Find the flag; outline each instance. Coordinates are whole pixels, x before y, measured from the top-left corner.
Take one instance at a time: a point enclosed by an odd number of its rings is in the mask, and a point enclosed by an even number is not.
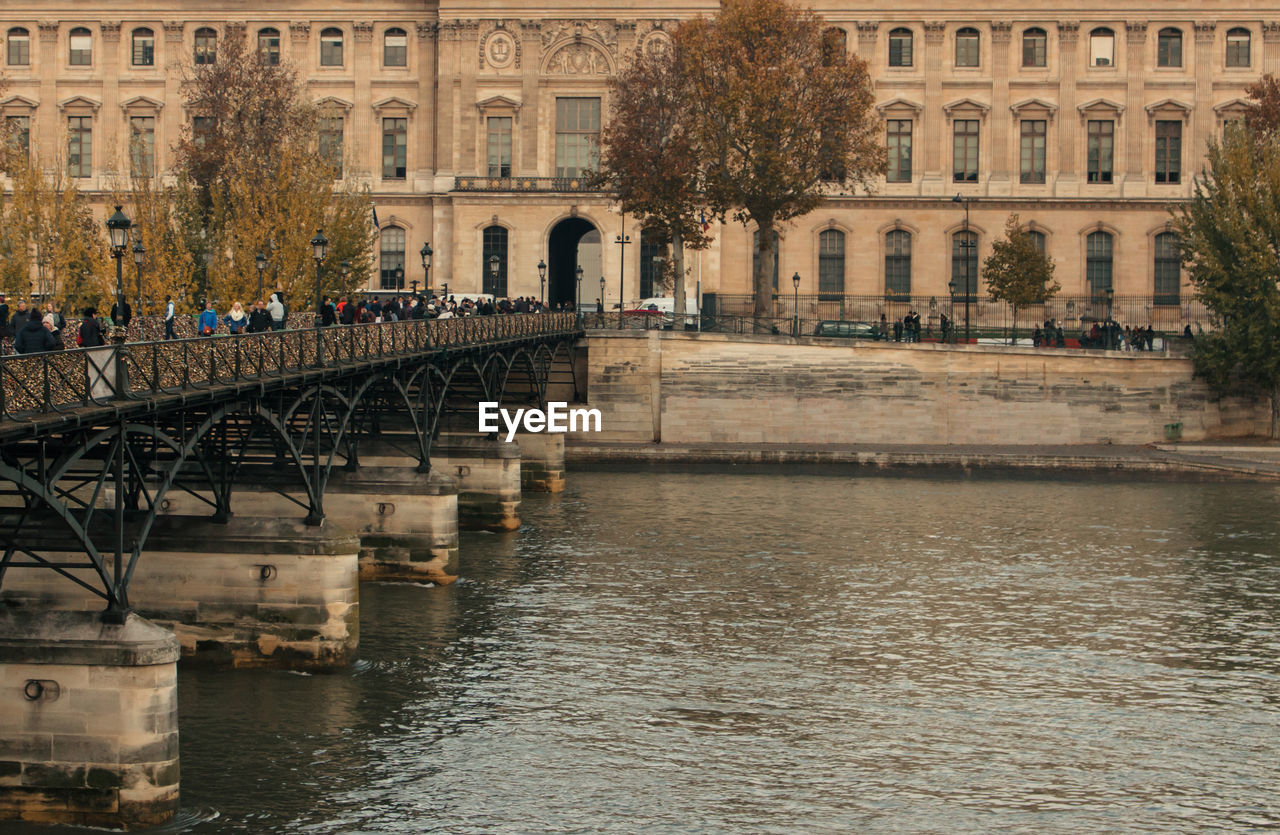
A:
[[[700,218],[702,231],[704,234],[708,231],[710,224],[706,219],[705,212],[700,210]]]

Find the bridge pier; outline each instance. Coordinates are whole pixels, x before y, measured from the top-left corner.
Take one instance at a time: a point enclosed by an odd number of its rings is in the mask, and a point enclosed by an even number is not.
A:
[[[0,615],[0,818],[54,824],[134,829],[163,824],[173,818],[179,806],[179,771],[176,663],[179,653],[174,635],[134,614],[121,625],[104,624],[96,612],[9,610]]]
[[[520,452],[521,484],[523,491],[555,493],[562,492],[565,487],[565,435],[557,433],[521,433],[516,436]]]
[[[471,434],[441,434],[431,450],[431,463],[433,471],[439,469],[457,476],[459,482],[458,519],[460,528],[468,530],[510,531],[518,529],[521,524],[518,509],[521,498],[521,449],[517,443]]]
[[[300,520],[234,516],[226,525],[191,516],[158,516],[130,583],[130,600],[139,613],[176,634],[184,658],[201,664],[239,668],[260,667],[323,670],[345,667],[355,660],[359,636],[358,571],[359,542],[352,533],[331,522],[309,527]],[[0,602],[25,607],[85,612],[100,609],[102,599],[53,572],[28,570],[8,572]],[[86,569],[73,572],[88,582],[94,579]]]

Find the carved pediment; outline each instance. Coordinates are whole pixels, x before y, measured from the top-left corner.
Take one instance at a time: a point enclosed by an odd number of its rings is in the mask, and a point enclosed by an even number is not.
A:
[[[551,52],[549,56],[544,62],[542,70],[544,74],[557,75],[609,76],[615,71],[604,47],[585,41],[576,40],[567,43]]]
[[[522,106],[521,102],[503,95],[496,95],[477,102],[477,108],[483,114],[488,111],[497,111],[501,110],[506,111],[518,112]]]
[[[417,104],[399,97],[393,96],[377,101],[372,104],[372,109],[376,111],[393,110],[401,110],[411,112],[416,110]]]
[[[1124,113],[1125,108],[1123,104],[1104,98],[1096,98],[1078,105],[1077,109],[1083,119],[1093,115],[1113,115],[1118,116]]]
[[[923,107],[921,104],[900,96],[876,105],[877,112],[882,116],[892,113],[901,113],[908,110],[912,115],[917,115],[923,111]]]
[[[984,117],[990,111],[990,105],[970,98],[965,97],[943,105],[944,112],[948,117],[980,115]]]
[[[320,110],[333,110],[350,111],[353,106],[352,102],[333,96],[327,96],[314,102],[315,107]]]
[[[38,106],[38,101],[19,95],[14,95],[0,100],[0,108],[5,109],[28,109],[35,110]]]
[[[1173,98],[1166,98],[1144,107],[1150,120],[1154,120],[1158,118],[1179,118],[1185,122],[1189,117],[1192,109],[1190,105],[1186,103]]]
[[[126,112],[134,110],[147,110],[158,111],[163,108],[164,102],[147,96],[140,95],[129,98],[120,104],[121,109]]]
[[[82,109],[87,109],[96,114],[101,106],[101,102],[82,95],[76,95],[63,100],[58,103],[59,110]]]
[[[1011,105],[1010,110],[1016,117],[1025,117],[1039,115],[1043,115],[1050,119],[1054,117],[1058,109],[1058,105],[1043,99],[1033,97],[1022,100]]]

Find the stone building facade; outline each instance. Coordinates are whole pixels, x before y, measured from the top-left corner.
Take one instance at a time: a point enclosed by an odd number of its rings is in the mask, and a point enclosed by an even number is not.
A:
[[[377,286],[404,269],[406,281],[426,282],[418,252],[424,242],[435,251],[429,285],[457,292],[539,293],[538,261],[548,263],[546,295],[553,301],[598,298],[632,301],[659,292],[650,285],[661,249],[604,196],[586,189],[579,174],[592,163],[595,135],[610,109],[608,79],[636,48],[658,48],[683,17],[716,12],[716,1],[647,0],[603,6],[572,0],[549,6],[449,0],[337,0],[322,7],[290,0],[265,7],[239,3],[148,0],[124,8],[86,0],[70,6],[50,0],[9,0],[0,11],[5,86],[0,113],[49,158],[59,150],[84,189],[104,195],[111,173],[127,169],[131,136],[155,150],[138,162],[162,174],[172,162],[170,147],[192,115],[182,111],[180,88],[184,65],[215,58],[218,44],[239,37],[267,55],[296,63],[313,97],[327,105],[327,142],[341,151],[345,175],[372,187],[380,225]],[[1101,3],[979,12],[951,0],[910,1],[876,8],[845,2],[815,5],[848,51],[869,61],[891,162],[872,195],[833,192],[820,208],[780,229],[777,266],[786,296],[797,273],[803,295],[947,295],[952,280],[978,287],[978,266],[1014,211],[1056,261],[1064,294],[1112,291],[1174,306],[1189,296],[1168,227],[1168,205],[1188,195],[1207,140],[1242,113],[1245,84],[1280,68],[1280,3],[1205,3],[1152,17],[1149,8]],[[703,292],[746,293],[750,285],[754,230],[730,223],[719,228],[713,247],[689,260]],[[497,276],[486,266],[498,254]]]

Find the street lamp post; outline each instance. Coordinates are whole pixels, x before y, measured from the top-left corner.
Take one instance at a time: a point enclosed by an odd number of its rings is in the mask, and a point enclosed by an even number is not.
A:
[[[398,291],[403,289],[404,285],[404,278],[405,272],[403,266],[395,268],[394,277],[395,289]]]
[[[424,281],[427,292],[430,292],[431,287],[429,274],[432,263],[433,251],[428,242],[425,242],[420,252],[421,262],[424,269]]]
[[[793,283],[793,337],[799,337],[798,306],[798,290],[801,280],[797,270],[793,275],[792,279]]]
[[[600,323],[602,328],[604,325],[604,319],[603,315],[605,307],[605,302],[604,304],[606,283],[605,277],[602,275],[600,279],[600,295],[599,299],[598,312],[600,316]]]
[[[975,244],[971,239],[970,231],[969,208],[970,198],[957,194],[952,201],[958,203],[964,203],[965,217],[963,230],[964,235],[961,245],[964,263],[965,294],[964,299],[966,344],[969,344],[970,336],[970,317],[969,313],[972,284],[970,269],[971,251]]]
[[[319,367],[324,365],[322,350],[323,344],[320,325],[323,320],[321,311],[322,299],[322,265],[326,257],[329,241],[321,229],[317,229],[316,235],[311,239],[310,243],[313,248],[313,257],[316,269],[315,307],[316,313],[316,363]]]
[[[619,328],[621,329],[624,310],[624,305],[625,251],[625,247],[630,244],[630,239],[629,235],[625,234],[625,211],[622,214],[622,231],[619,235],[615,236],[615,241],[620,247],[619,307]]]
[[[1107,302],[1107,321],[1106,325],[1107,339],[1107,348],[1114,350],[1117,346],[1115,342],[1115,338],[1117,329],[1114,324],[1113,319],[1113,311],[1114,289],[1108,286],[1104,291]]]
[[[106,222],[111,246],[112,256],[116,261],[117,270],[116,293],[116,316],[113,325],[119,325],[119,319],[123,318],[125,303],[123,285],[123,274],[122,261],[128,245],[132,223],[128,217],[123,214],[121,206],[117,205],[114,213]],[[117,328],[116,332],[115,341],[121,344],[125,338],[123,328]]]
[[[953,280],[948,283],[948,287],[950,292],[950,329],[949,340],[954,344],[955,338],[954,311],[955,304],[954,299],[957,288],[957,283]]]
[[[255,264],[258,274],[258,280],[257,299],[262,300],[264,289],[264,280],[263,275],[268,263],[267,257],[263,252],[259,251],[255,256]]]
[[[544,287],[546,278],[547,266],[544,260],[540,259],[537,266],[540,283],[539,301],[542,302],[545,298],[545,291]]]
[[[136,315],[142,315],[142,271],[146,250],[140,238],[132,249],[133,257],[136,268]]]
[[[501,260],[497,254],[491,254],[488,260],[489,273],[491,278],[490,289],[496,289]]]
[[[584,273],[583,267],[580,263],[575,270],[576,284],[576,296],[575,313],[577,318],[581,321],[581,286]]]

